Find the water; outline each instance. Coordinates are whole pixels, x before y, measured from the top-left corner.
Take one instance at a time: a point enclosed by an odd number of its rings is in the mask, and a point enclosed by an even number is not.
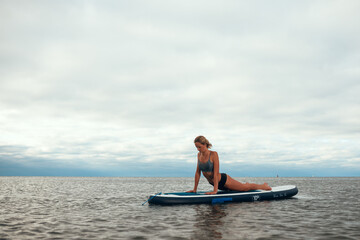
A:
[[[360,178],[235,178],[242,181],[261,183],[267,181],[271,186],[288,185],[297,185],[300,191],[296,197],[288,200],[246,203],[233,203],[213,205],[189,205],[165,206],[141,205],[151,193],[191,190],[193,186],[193,178],[79,178],[35,177],[0,177],[0,239],[7,239],[277,239],[360,239]],[[212,190],[202,177],[198,190]]]

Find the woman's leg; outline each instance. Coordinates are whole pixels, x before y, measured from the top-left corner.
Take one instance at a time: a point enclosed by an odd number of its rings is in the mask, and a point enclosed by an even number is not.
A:
[[[271,190],[271,188],[267,183],[261,184],[263,185],[251,183],[241,183],[232,178],[228,175],[227,176],[227,180],[224,186],[230,190],[237,191],[241,191],[260,190]]]

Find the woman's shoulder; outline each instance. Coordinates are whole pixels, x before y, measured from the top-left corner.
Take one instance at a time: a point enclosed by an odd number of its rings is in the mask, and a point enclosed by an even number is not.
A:
[[[218,156],[218,153],[215,151],[211,151],[209,150],[211,155]]]

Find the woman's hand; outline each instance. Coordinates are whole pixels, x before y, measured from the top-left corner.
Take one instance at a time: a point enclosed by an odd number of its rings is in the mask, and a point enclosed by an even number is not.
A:
[[[196,190],[191,190],[189,191],[185,191],[188,193],[196,193]]]
[[[217,191],[212,191],[214,192],[207,192],[204,194],[211,195],[217,194]]]

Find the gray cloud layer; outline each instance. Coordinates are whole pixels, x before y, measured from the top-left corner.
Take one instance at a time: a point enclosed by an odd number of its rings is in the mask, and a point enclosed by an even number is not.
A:
[[[143,162],[169,164],[183,162],[193,165],[196,153],[192,147],[192,139],[200,133],[208,136],[224,159],[224,166],[235,162],[293,166],[345,167],[360,169],[359,135],[360,115],[359,102],[360,80],[360,18],[357,12],[359,1],[304,1],[295,3],[286,1],[228,1],[221,3],[214,1],[197,1],[177,3],[169,1],[105,1],[99,2],[65,1],[1,1],[0,6],[0,142],[2,155],[11,156],[5,162],[21,159],[29,164],[39,164],[32,159],[43,159],[44,164],[50,161],[78,166],[108,169],[120,162],[123,169],[131,163]]]

